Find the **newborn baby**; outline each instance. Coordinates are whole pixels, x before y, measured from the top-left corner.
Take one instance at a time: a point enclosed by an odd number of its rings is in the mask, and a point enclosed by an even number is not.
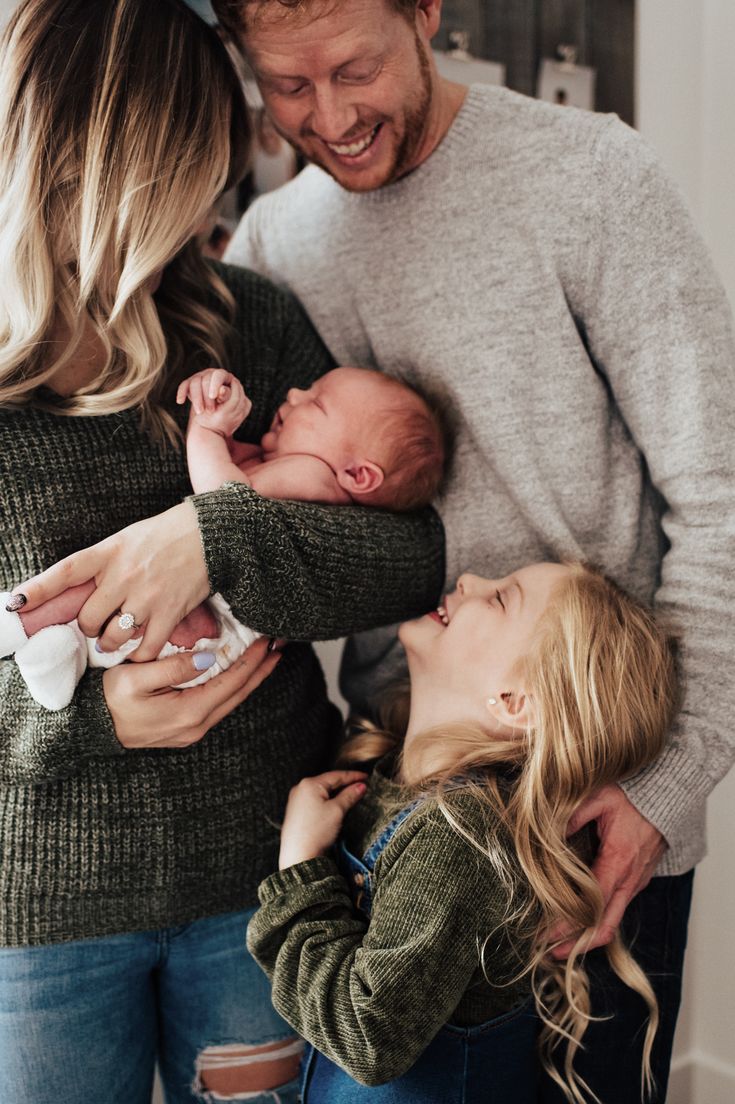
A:
[[[192,402],[186,441],[190,480],[196,494],[215,490],[225,482],[245,482],[262,496],[330,504],[358,504],[396,510],[416,509],[429,503],[439,488],[445,464],[446,445],[441,423],[422,397],[401,382],[374,371],[341,366],[317,380],[308,391],[291,388],[259,446],[236,441],[233,435],[252,408],[237,377],[213,368],[196,374],[180,384],[177,402]],[[93,582],[72,589],[27,614],[5,609],[10,595],[0,595],[0,656],[14,655],[32,697],[47,709],[58,710],[67,706],[86,667],[110,667],[122,662],[138,647],[141,631],[112,653],[103,653],[80,630],[74,619],[94,588]],[[195,610],[177,627],[158,658],[187,649],[215,654],[216,662],[184,686],[200,683],[227,669],[259,635],[238,621],[221,595],[215,595]]]
[[[445,442],[439,420],[422,397],[406,385],[379,372],[353,367],[338,367],[317,380],[308,391],[291,388],[259,446],[238,443],[232,436],[252,408],[239,380],[222,370],[207,370],[188,379],[179,388],[177,401],[191,400],[192,407],[186,443],[191,482],[197,494],[215,489],[228,480],[246,482],[263,496],[335,504],[359,503],[398,511],[416,509],[431,502],[441,480],[445,456]]]

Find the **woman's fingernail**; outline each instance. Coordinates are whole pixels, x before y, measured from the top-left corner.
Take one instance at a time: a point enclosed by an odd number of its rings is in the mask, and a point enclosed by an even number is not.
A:
[[[103,649],[100,645],[99,640],[96,640],[94,645],[96,653],[104,654],[104,650]]]
[[[267,646],[267,651],[270,653],[276,650],[277,646],[277,639],[272,637],[271,637]]]
[[[203,651],[195,654],[193,661],[195,669],[199,671],[204,671],[210,669],[216,661],[216,656],[210,652]]]
[[[11,596],[5,608],[7,612],[16,612],[22,609],[26,605],[28,600],[26,596],[19,592],[18,594]]]

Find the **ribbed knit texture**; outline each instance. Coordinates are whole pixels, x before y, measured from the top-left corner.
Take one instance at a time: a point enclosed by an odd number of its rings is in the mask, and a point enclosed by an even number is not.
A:
[[[686,698],[680,722],[661,761],[625,787],[635,805],[663,834],[670,845],[658,872],[669,875],[687,871],[705,853],[705,798],[735,759],[733,644],[735,640],[735,341],[726,297],[679,195],[639,136],[616,119],[534,101],[505,89],[474,85],[442,143],[420,167],[392,185],[367,193],[348,193],[315,166],[249,208],[228,255],[284,284],[298,296],[336,359],[382,368],[445,396],[457,428],[454,464],[439,507],[447,532],[447,587],[466,569],[497,579],[527,562],[582,558],[600,564],[626,589],[665,612],[683,633]],[[345,654],[343,693],[362,712],[402,670],[403,655],[391,628],[353,638]]]
[[[278,828],[288,790],[302,775],[323,769],[339,736],[339,717],[327,701],[323,678],[311,647],[292,643],[271,678],[199,743],[186,750],[129,751],[118,744],[102,691],[102,671],[86,671],[69,708],[50,714],[30,699],[12,658],[0,662],[0,944],[35,944],[176,924],[254,904],[257,884],[276,864]],[[443,572],[441,525],[431,512],[402,517],[373,510],[266,501],[245,486],[229,486],[196,500],[212,588],[223,592],[239,619],[264,632],[306,641],[422,613],[436,601]],[[142,434],[136,412],[75,419],[29,408],[0,411],[0,589],[8,589],[64,556],[134,522],[175,505],[190,493],[184,451],[162,453]],[[305,387],[331,367],[331,360],[293,300],[253,274],[221,268],[238,304],[233,364],[255,406],[242,436],[258,440],[290,385]]]
[[[300,1034],[359,1081],[374,1085],[395,1078],[410,1068],[445,1022],[463,1026],[477,1025],[513,1007],[530,991],[528,978],[511,983],[528,954],[528,939],[504,923],[508,899],[488,859],[451,827],[433,799],[427,799],[404,821],[375,864],[370,924],[352,906],[347,885],[332,858],[317,858],[272,874],[259,888],[261,906],[248,928],[248,947],[272,980],[274,1006]],[[347,817],[344,838],[351,852],[360,858],[400,807],[414,796],[389,779],[390,759],[374,770],[366,795]],[[467,792],[456,791],[447,798],[453,813],[477,838],[494,837],[502,849],[504,836],[491,816]],[[487,939],[483,976],[479,949]]]

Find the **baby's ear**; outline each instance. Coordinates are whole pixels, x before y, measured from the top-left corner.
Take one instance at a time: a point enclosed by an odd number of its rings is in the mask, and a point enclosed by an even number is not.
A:
[[[374,492],[384,483],[384,472],[380,466],[370,461],[357,461],[351,465],[337,471],[337,480],[341,488],[353,497],[357,497]]]

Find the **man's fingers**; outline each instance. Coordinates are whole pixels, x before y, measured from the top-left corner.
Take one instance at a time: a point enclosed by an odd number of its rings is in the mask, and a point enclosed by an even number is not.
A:
[[[585,952],[608,944],[613,941],[622,921],[626,909],[635,893],[624,887],[620,887],[612,895],[606,907],[600,922],[596,927],[585,933],[582,948]],[[550,941],[554,942],[568,934],[571,937],[551,950],[552,957],[558,960],[566,959],[576,944],[576,940],[565,926],[560,925],[550,933]]]
[[[603,843],[593,864],[591,870],[599,885],[607,909],[616,894],[620,892],[627,894],[628,900],[634,895],[637,887],[636,873],[632,860],[619,852],[610,850]]]
[[[604,806],[598,801],[595,796],[582,804],[572,815],[569,820],[567,827],[567,836],[573,835],[590,822],[597,819],[604,810]]]
[[[95,545],[65,558],[43,572],[13,588],[13,597],[22,594],[26,600],[21,607],[24,611],[28,611],[55,597],[70,588],[91,581],[100,569],[103,558],[99,551],[99,545]]]
[[[613,895],[609,901],[596,931],[605,937],[601,941],[605,943],[610,941],[621,924],[625,911],[635,893],[634,889],[629,891],[627,887],[620,887]],[[595,943],[595,947],[602,943]]]

